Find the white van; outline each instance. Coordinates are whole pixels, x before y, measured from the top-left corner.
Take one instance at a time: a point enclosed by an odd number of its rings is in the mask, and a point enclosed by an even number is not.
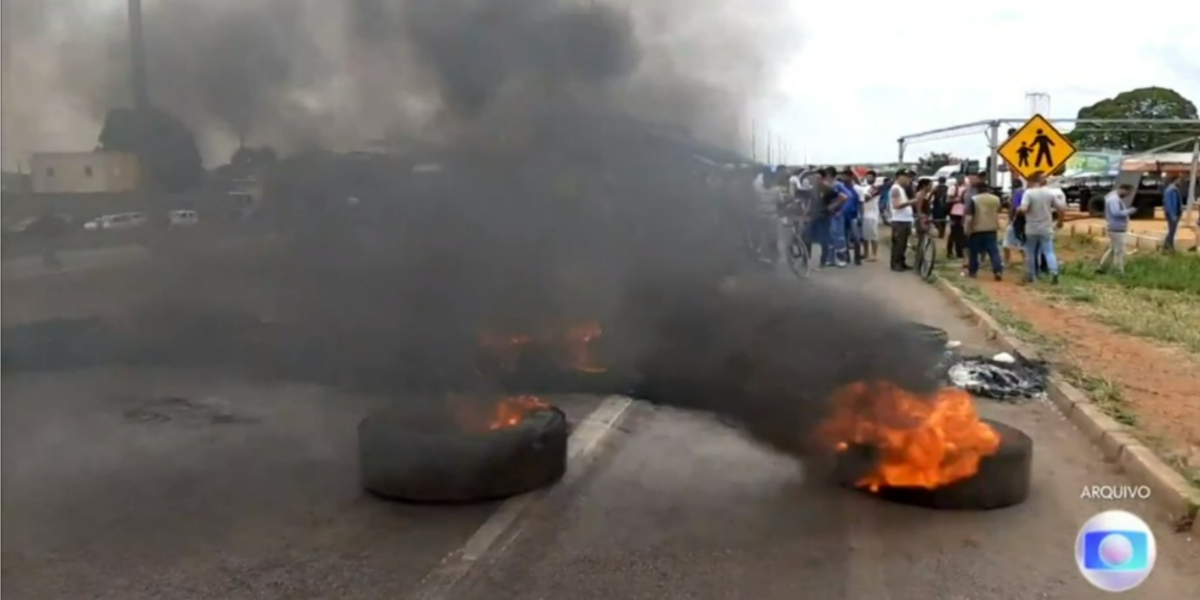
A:
[[[146,218],[144,214],[139,212],[130,212],[102,216],[87,222],[84,225],[84,229],[90,231],[128,229],[143,226],[146,222]]]
[[[199,218],[197,212],[192,210],[173,210],[168,213],[168,227],[188,227],[198,224]]]

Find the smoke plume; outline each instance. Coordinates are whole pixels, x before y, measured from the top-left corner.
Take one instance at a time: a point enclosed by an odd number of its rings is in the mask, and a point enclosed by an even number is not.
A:
[[[895,326],[899,321],[868,302],[810,283],[746,274],[745,228],[751,217],[753,168],[718,164],[738,161],[695,139],[734,142],[742,104],[772,79],[770,57],[782,53],[795,33],[768,7],[742,2],[510,0],[357,0],[347,3],[262,0],[237,2],[162,2],[146,6],[152,99],[189,122],[211,140],[240,134],[297,151],[272,172],[265,206],[279,243],[274,252],[180,260],[141,281],[148,293],[133,322],[110,336],[122,339],[126,361],[230,366],[256,375],[303,379],[401,399],[413,388],[555,387],[549,380],[479,381],[475,367],[479,331],[519,332],[592,318],[602,323],[610,378],[564,383],[631,391],[662,403],[731,414],[767,443],[794,452],[801,432],[821,415],[824,399],[835,386],[864,377],[887,378],[922,390],[934,355]],[[69,61],[60,61],[54,92],[89,99],[97,111],[122,96],[123,80],[63,77]],[[404,139],[405,151],[351,155],[316,151]],[[89,34],[117,60],[120,27]],[[5,360],[20,358],[6,343]]]
[[[777,69],[770,61],[794,47],[796,37],[783,1],[707,2],[616,0],[354,0],[346,3],[311,0],[220,0],[175,2],[143,0],[151,101],[197,130],[209,165],[224,163],[239,139],[288,151],[305,148],[364,149],[397,137],[443,136],[448,121],[479,113],[497,98],[522,90],[539,95],[575,92],[657,121],[679,124],[713,141],[735,145],[744,102],[771,89]],[[108,109],[130,105],[128,32],[124,2],[4,0],[4,149],[6,166],[36,150],[90,150]]]

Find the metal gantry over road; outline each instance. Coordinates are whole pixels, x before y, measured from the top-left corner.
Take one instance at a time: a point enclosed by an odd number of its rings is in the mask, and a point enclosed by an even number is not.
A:
[[[1001,127],[1018,127],[1029,122],[1030,118],[998,118],[974,122],[905,135],[898,138],[898,160],[903,164],[907,147],[912,144],[953,138],[982,133],[986,136],[990,153],[989,179],[992,184],[996,184],[1001,148],[1008,136],[1001,137]],[[1130,133],[1151,131],[1160,133],[1165,124],[1178,129],[1180,133],[1189,133],[1200,134],[1200,119],[1044,119],[1051,124],[1064,124],[1079,125],[1083,124],[1102,125],[1118,131]]]

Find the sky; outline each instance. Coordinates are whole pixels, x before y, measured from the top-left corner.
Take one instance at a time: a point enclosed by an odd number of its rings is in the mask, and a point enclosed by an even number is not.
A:
[[[1073,118],[1080,108],[1138,86],[1170,87],[1200,105],[1200,39],[1195,29],[1200,20],[1200,3],[1189,0],[1161,0],[1131,21],[1122,21],[1119,12],[1130,4],[1092,4],[1063,0],[970,2],[935,0],[856,4],[852,11],[840,3],[805,3],[800,48],[789,58],[774,96],[760,102],[749,111],[757,123],[760,159],[764,153],[766,129],[787,143],[789,162],[827,163],[880,162],[897,160],[897,137],[994,118],[1025,118],[1030,116],[1025,95],[1028,91],[1050,94],[1050,117]],[[982,159],[989,152],[983,132],[962,137],[910,145],[905,158],[911,160],[932,151]]]
[[[1195,24],[1200,22],[1200,3],[1193,0],[1159,0],[1150,11],[1123,22],[1119,11],[1129,5],[1090,5],[1065,0],[965,2],[948,0],[912,0],[861,4],[850,10],[839,3],[803,3],[798,0],[746,0],[747,11],[761,13],[765,39],[776,45],[781,27],[794,30],[794,42],[779,45],[776,74],[749,101],[743,121],[743,150],[749,154],[752,122],[756,131],[758,159],[764,158],[768,130],[773,140],[772,159],[778,163],[778,141],[786,143],[785,158],[790,162],[839,164],[895,161],[899,136],[990,119],[1028,117],[1027,92],[1041,92],[1050,95],[1049,117],[1074,118],[1078,109],[1127,90],[1147,86],[1169,86],[1200,105],[1200,36],[1195,35]],[[74,99],[54,98],[38,101],[44,115],[51,105],[57,117],[35,127],[43,150],[90,150],[99,124],[70,110]],[[986,141],[980,128],[962,137],[911,144],[904,157],[910,161],[935,150],[975,159],[987,155]],[[85,12],[119,7],[126,0],[47,0]],[[5,127],[16,127],[39,115],[5,115]],[[7,146],[3,156],[6,169],[34,148],[14,153]],[[38,0],[5,0],[5,4],[31,2]],[[4,57],[7,73],[12,56]],[[55,51],[53,39],[45,51]]]

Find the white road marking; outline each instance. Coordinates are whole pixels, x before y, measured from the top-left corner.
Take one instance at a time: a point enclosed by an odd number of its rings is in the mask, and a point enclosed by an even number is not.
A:
[[[495,545],[507,533],[510,542],[523,527],[522,518],[530,513],[529,509],[542,502],[551,490],[578,479],[586,470],[590,463],[589,459],[606,436],[615,430],[634,402],[629,398],[613,396],[603,401],[599,406],[583,419],[570,435],[568,449],[568,469],[561,483],[548,489],[535,491],[508,499],[475,532],[462,547],[446,556],[441,563],[418,583],[410,597],[414,600],[440,600],[453,598],[454,587],[485,557],[502,552],[509,544]]]

